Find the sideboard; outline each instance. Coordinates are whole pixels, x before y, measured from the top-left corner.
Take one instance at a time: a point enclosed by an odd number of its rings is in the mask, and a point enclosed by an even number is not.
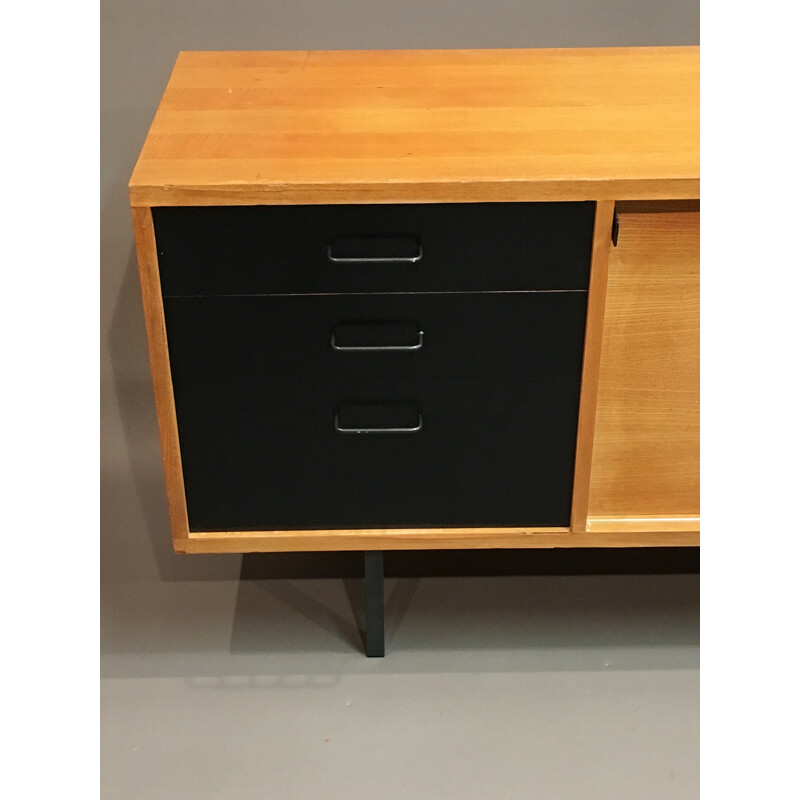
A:
[[[698,47],[532,50],[180,52],[129,185],[174,548],[182,553],[356,550],[366,553],[368,655],[382,655],[382,552],[390,549],[699,546],[699,51]]]

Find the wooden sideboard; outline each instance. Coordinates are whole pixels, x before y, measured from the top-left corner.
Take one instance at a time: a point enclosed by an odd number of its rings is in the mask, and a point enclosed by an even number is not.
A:
[[[183,553],[464,548],[695,546],[699,544],[699,49],[680,47],[536,50],[181,52],[129,183],[174,546]]]

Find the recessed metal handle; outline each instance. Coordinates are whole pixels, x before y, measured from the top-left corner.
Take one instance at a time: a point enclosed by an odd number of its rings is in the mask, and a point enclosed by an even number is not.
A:
[[[400,351],[416,351],[422,349],[423,339],[423,331],[418,331],[418,339],[416,344],[410,345],[378,345],[348,346],[338,345],[336,342],[336,331],[331,333],[331,346],[333,350],[344,352],[377,352]]]
[[[389,264],[390,263],[397,263],[412,264],[421,261],[423,253],[421,241],[418,245],[418,251],[416,255],[412,256],[378,257],[338,257],[333,255],[332,245],[328,245],[327,250],[327,258],[329,262],[336,264],[356,264],[379,263]]]
[[[334,427],[337,433],[350,434],[391,434],[414,433],[422,430],[422,415],[419,411],[417,425],[413,427],[389,428],[344,428],[340,426],[338,413],[334,413]]]

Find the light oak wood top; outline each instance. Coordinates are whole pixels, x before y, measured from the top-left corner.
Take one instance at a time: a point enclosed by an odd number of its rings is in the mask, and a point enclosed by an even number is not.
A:
[[[699,198],[699,48],[695,47],[528,50],[181,52],[130,181],[130,199],[133,206],[249,204],[667,199]]]

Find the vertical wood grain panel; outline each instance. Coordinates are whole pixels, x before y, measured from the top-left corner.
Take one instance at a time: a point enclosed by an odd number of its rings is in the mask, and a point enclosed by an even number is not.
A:
[[[160,437],[169,511],[173,540],[177,542],[188,538],[189,530],[175,406],[170,368],[153,221],[150,208],[133,208],[132,212],[152,375]]]
[[[619,242],[610,255],[589,504],[589,517],[634,517],[652,515],[697,517],[699,507],[699,204],[661,204],[621,204]]]
[[[586,525],[596,410],[599,368],[606,294],[607,273],[614,209],[614,202],[597,202],[594,226],[590,281],[588,297],[584,353],[577,439],[571,521],[571,529],[575,532],[586,532]]]

